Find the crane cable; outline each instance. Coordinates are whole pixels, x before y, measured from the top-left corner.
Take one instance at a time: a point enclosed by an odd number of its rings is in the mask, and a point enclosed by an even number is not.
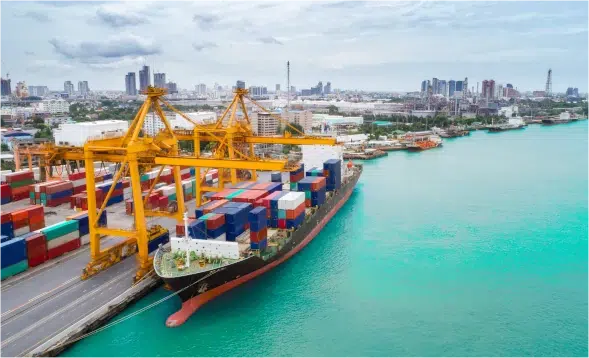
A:
[[[165,301],[194,285],[216,273],[225,269],[223,268],[220,269],[211,271],[211,272],[202,278],[179,290],[141,309],[126,316],[116,320],[91,332],[90,332],[79,337],[65,342],[52,347],[54,349],[66,346],[74,343],[85,338],[98,333],[124,321],[125,321],[143,312],[148,310]],[[137,283],[142,280],[140,279]],[[147,275],[143,276],[146,277]]]

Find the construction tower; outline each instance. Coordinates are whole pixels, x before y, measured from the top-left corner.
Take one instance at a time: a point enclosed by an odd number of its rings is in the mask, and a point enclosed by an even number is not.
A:
[[[549,68],[547,76],[545,92],[546,92],[546,96],[551,96],[552,92],[552,70],[550,69]]]

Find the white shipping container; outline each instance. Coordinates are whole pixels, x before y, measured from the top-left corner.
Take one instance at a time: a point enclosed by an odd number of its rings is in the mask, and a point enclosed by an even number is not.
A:
[[[343,146],[341,145],[330,146],[318,145],[306,145],[302,147],[302,151],[304,167],[305,171],[315,167],[322,169],[324,162],[330,159],[337,159],[341,160],[342,166],[342,175],[345,171],[345,167],[343,159]]]
[[[73,186],[77,188],[78,187],[82,186],[86,186],[86,180],[84,177],[83,179],[75,180],[73,182]]]
[[[14,230],[14,236],[17,237],[21,236],[30,232],[29,226],[27,226],[17,229]]]
[[[54,239],[49,241],[47,241],[47,249],[49,250],[62,245],[71,241],[79,239],[79,231],[77,230],[73,232]]]
[[[293,210],[300,206],[305,200],[305,194],[302,192],[290,192],[285,195],[278,200],[278,209],[285,210]]]
[[[0,171],[0,180],[3,182],[7,181],[6,180],[6,175],[12,173],[12,171],[10,170],[4,170]]]

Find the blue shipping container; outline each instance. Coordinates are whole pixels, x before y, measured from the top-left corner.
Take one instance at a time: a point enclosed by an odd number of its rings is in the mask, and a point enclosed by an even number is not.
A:
[[[206,231],[208,239],[209,238],[215,238],[225,233],[226,231],[226,227],[224,226],[222,226],[216,229],[207,229]]]
[[[0,244],[0,250],[1,268],[4,268],[20,262],[27,259],[26,246],[26,241],[21,237],[4,242]]]
[[[112,197],[108,200],[107,205],[108,206],[112,205],[116,203],[122,202],[124,200],[124,196],[123,195],[119,195],[121,196]]]
[[[263,219],[263,221],[259,222],[250,222],[250,230],[256,232],[257,232],[267,227],[267,219]]]
[[[281,172],[272,172],[271,175],[271,182],[280,183],[282,182],[282,176]]]
[[[188,230],[189,236],[193,238],[194,239],[206,239],[206,225],[204,220],[197,219],[198,220],[188,223]]]
[[[47,195],[47,200],[53,200],[60,199],[65,197],[69,197],[73,195],[73,190],[69,189],[71,190],[66,190]]]
[[[7,236],[3,235],[0,235],[0,243],[2,243],[10,240],[11,238]]]
[[[0,224],[0,231],[1,235],[7,236],[12,239],[13,238],[14,238],[13,224],[12,222],[8,222],[6,223]]]
[[[258,222],[262,219],[265,219],[267,215],[267,212],[265,207],[257,207],[253,209],[248,213],[248,221],[251,222]]]
[[[264,239],[257,243],[253,242],[250,243],[251,250],[262,250],[266,249],[267,245],[267,239]]]

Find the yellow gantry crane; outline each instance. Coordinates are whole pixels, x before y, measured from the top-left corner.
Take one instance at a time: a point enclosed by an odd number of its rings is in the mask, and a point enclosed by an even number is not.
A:
[[[148,253],[148,239],[163,228],[159,227],[147,228],[145,217],[171,217],[181,224],[185,208],[180,170],[180,166],[194,167],[196,179],[196,206],[201,204],[203,192],[222,190],[228,181],[235,185],[238,179],[237,170],[249,170],[254,181],[257,177],[256,170],[273,171],[292,171],[285,159],[262,159],[255,156],[253,144],[336,145],[336,138],[306,136],[281,118],[271,113],[249,97],[247,90],[238,88],[232,101],[219,119],[212,124],[199,124],[164,100],[165,89],[148,87],[144,94],[148,96],[131,123],[126,134],[120,137],[88,140],[83,147],[69,147],[44,144],[34,149],[29,149],[26,155],[37,155],[43,157],[41,163],[45,165],[70,160],[83,160],[85,164],[88,206],[90,245],[90,260],[82,274],[83,280],[107,268],[125,257],[137,252],[138,268],[135,279],[140,279],[152,270],[152,258]],[[98,227],[98,220],[112,194],[116,183],[129,173],[134,208],[134,228]],[[155,187],[165,166],[171,166],[177,195],[178,210],[173,213],[155,210],[147,210],[145,206],[147,199]],[[263,137],[254,135],[246,108],[245,99],[269,114],[301,136],[294,137],[288,131],[282,136]],[[94,161],[121,163],[113,178],[113,182],[99,209],[96,202]],[[193,124],[194,128],[190,130],[173,130],[165,116],[161,106],[166,107]],[[146,116],[151,111],[162,121],[164,128],[153,137],[143,135],[142,130]],[[140,181],[140,168],[151,168],[160,166],[159,171],[144,199]],[[219,170],[218,186],[203,186],[206,171],[215,168]],[[100,240],[101,236],[112,236],[125,237],[124,241],[106,249],[101,249]],[[191,155],[182,155],[179,149],[179,141],[193,141],[195,150]],[[212,155],[205,157],[200,152],[201,142],[214,142]],[[236,114],[239,108],[244,118],[238,118]]]

